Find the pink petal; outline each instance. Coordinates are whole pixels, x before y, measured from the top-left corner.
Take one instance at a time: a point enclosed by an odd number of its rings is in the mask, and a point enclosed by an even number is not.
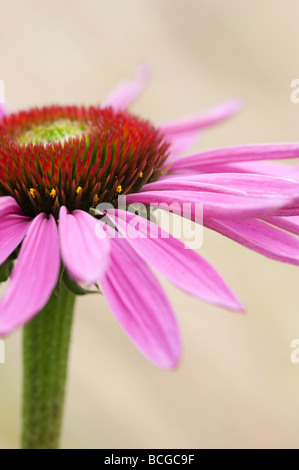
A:
[[[27,322],[44,307],[50,297],[57,282],[60,266],[59,244],[58,231],[54,217],[50,215],[49,220],[45,214],[39,214],[32,222],[23,243],[6,291],[0,302],[0,335],[5,335]]]
[[[143,192],[135,194],[133,193],[126,195],[126,204],[136,203],[140,203],[154,207],[164,204],[159,207],[167,210],[171,210],[177,214],[196,221],[195,211],[199,208],[195,204],[203,204],[203,213],[204,217],[221,218],[226,218],[230,219],[235,216],[244,218],[251,216],[260,216],[273,213],[273,212],[292,203],[293,199],[288,197],[252,196],[232,194],[228,194],[204,191],[200,192],[190,191],[163,191],[153,191]]]
[[[76,210],[69,214],[66,207],[61,207],[59,215],[59,233],[62,259],[70,276],[77,282],[84,282],[90,284],[98,282],[104,274],[108,264],[110,245],[109,241],[106,236],[99,221],[84,211]]]
[[[0,103],[0,119],[6,115],[7,114],[6,111],[6,107],[4,103]]]
[[[102,282],[103,290],[108,302],[118,321],[124,330],[130,337],[138,349],[153,363],[163,368],[172,368],[176,366],[180,357],[181,347],[179,329],[171,307],[158,281],[144,262],[129,245],[125,239],[112,239],[111,261],[110,266]]]
[[[198,153],[181,159],[174,162],[171,168],[171,172],[179,172],[182,170],[189,170],[201,172],[204,166],[220,165],[220,164],[237,162],[274,159],[282,159],[295,158],[299,157],[299,143],[281,143],[277,144],[259,144],[229,147],[209,150]]]
[[[161,131],[165,133],[170,144],[170,154],[165,165],[167,167],[171,161],[172,162],[183,155],[195,142],[200,130],[205,127],[216,124],[230,117],[240,110],[242,103],[240,99],[234,99],[228,101],[197,116],[190,118],[181,119],[167,124],[162,124],[160,127]]]
[[[18,246],[24,238],[30,224],[30,219],[22,215],[21,209],[13,198],[8,196],[2,196],[0,199],[0,237],[1,241],[0,248],[0,264],[2,264]]]
[[[205,191],[221,192],[229,194],[236,194],[268,196],[289,196],[294,198],[299,196],[299,182],[294,179],[286,178],[282,178],[264,175],[237,173],[212,173],[172,178],[165,178],[152,183],[147,184],[143,186],[142,191],[173,190],[188,191]]]
[[[142,92],[147,83],[151,70],[150,66],[146,63],[142,63],[136,70],[135,77],[132,81],[124,81],[118,84],[115,89],[113,89],[102,103],[101,106],[103,107],[110,106],[117,110],[118,109],[125,108],[129,106]]]
[[[187,132],[192,131],[197,131],[203,128],[212,126],[230,117],[240,110],[242,106],[242,101],[237,98],[227,101],[196,116],[179,120],[174,122],[158,125],[162,132],[168,135]]]
[[[298,200],[297,198],[292,202],[294,203],[289,204],[283,208],[276,210],[272,215],[280,217],[291,217],[298,216],[299,214],[299,209]]]
[[[228,237],[244,246],[245,246],[270,258],[284,262],[297,265],[299,264],[299,240],[295,237],[272,226],[259,220],[250,219],[241,221],[211,220],[205,220],[205,226]]]
[[[0,264],[2,264],[18,246],[21,242],[25,236],[29,227],[31,220],[27,217],[19,215],[10,214],[4,217],[0,217],[0,237],[1,241],[0,248]]]
[[[277,227],[287,231],[296,235],[299,235],[299,216],[287,217],[282,217],[270,216],[264,219],[264,220],[269,223]]]
[[[269,176],[271,175],[244,174],[234,173],[218,173],[212,174],[201,175],[195,178],[203,182],[224,186],[233,190],[240,190],[248,194],[257,195],[282,196],[291,196],[295,197],[299,195],[299,182],[294,179],[288,178]]]
[[[191,131],[187,132],[178,134],[172,134],[171,136],[167,136],[167,139],[170,143],[170,154],[166,160],[165,167],[168,167],[170,163],[181,157],[191,146],[195,144],[198,136],[198,131]]]
[[[187,292],[208,302],[234,310],[244,311],[244,309],[217,272],[210,264],[195,252],[189,249],[181,242],[162,230],[151,222],[139,216],[128,212],[108,209],[107,214],[111,220],[135,251],[140,256],[168,280]]]
[[[299,170],[297,166],[286,164],[288,163],[283,163],[268,161],[255,161],[253,162],[246,162],[230,164],[224,164],[217,166],[213,165],[210,167],[206,167],[204,171],[216,173],[228,172],[227,173],[233,172],[236,173],[247,173],[267,175],[285,178],[290,178],[294,179],[299,180]]]
[[[22,215],[22,211],[20,207],[12,197],[8,196],[0,196],[0,218],[5,216],[9,214],[13,214],[15,215],[17,214]]]
[[[171,190],[174,191],[181,191],[216,192],[226,194],[246,195],[247,194],[240,190],[222,186],[208,182],[204,182],[200,181],[201,177],[206,175],[193,175],[192,177],[188,176],[184,177],[183,176],[179,177],[162,178],[154,182],[146,184],[142,187],[141,192],[146,192],[151,191],[151,192]]]
[[[247,174],[245,173],[265,175],[276,177],[289,178],[299,180],[299,170],[297,166],[281,163],[269,161],[253,161],[251,162],[232,163],[208,164],[200,165],[200,170],[195,168],[182,168],[176,172],[172,172],[172,165],[170,169],[171,173],[164,177],[171,178],[199,176],[201,174],[230,173]]]

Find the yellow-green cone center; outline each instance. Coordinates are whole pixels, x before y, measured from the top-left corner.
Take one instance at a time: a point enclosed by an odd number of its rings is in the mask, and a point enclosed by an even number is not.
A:
[[[67,119],[60,119],[53,122],[45,123],[42,125],[36,125],[25,131],[22,134],[19,138],[19,143],[23,144],[34,143],[32,144],[41,143],[50,143],[59,141],[63,141],[71,137],[82,136],[83,133],[87,131],[87,127],[81,122]]]

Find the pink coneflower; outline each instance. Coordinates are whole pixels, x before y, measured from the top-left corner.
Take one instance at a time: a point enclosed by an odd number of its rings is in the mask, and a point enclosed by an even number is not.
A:
[[[27,322],[44,308],[60,279],[70,283],[101,284],[104,293],[118,321],[142,353],[150,360],[161,367],[170,368],[176,365],[180,356],[180,340],[178,326],[171,307],[160,285],[149,266],[183,290],[208,302],[233,310],[242,311],[242,306],[213,267],[196,252],[186,249],[183,243],[158,229],[158,238],[148,238],[153,221],[116,208],[119,195],[126,195],[126,204],[141,203],[146,206],[177,203],[179,208],[185,203],[203,203],[204,225],[270,257],[294,264],[299,264],[299,240],[276,227],[290,220],[277,215],[287,215],[295,199],[299,197],[299,183],[288,174],[288,178],[247,172],[242,166],[244,161],[298,157],[299,143],[242,146],[211,150],[182,158],[177,158],[199,130],[227,118],[237,110],[239,104],[235,99],[198,117],[156,127],[124,110],[141,90],[146,78],[142,68],[134,81],[121,84],[105,101],[102,107],[66,107],[56,106],[31,110],[5,116],[0,121],[0,227],[1,233],[0,264],[17,258],[7,289],[0,302],[0,335],[6,335]],[[143,237],[136,238],[131,223],[133,216]],[[102,203],[113,205],[102,214],[95,208]],[[198,221],[191,207],[188,218]],[[111,231],[117,229],[117,238],[111,237]],[[115,228],[107,227],[102,216]]]

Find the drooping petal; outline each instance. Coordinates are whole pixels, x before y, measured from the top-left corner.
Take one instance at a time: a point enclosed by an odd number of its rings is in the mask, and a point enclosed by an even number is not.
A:
[[[130,246],[125,239],[112,239],[111,262],[108,270],[102,282],[103,291],[111,308],[119,323],[132,340],[138,349],[153,363],[163,368],[172,368],[176,366],[180,358],[181,346],[179,330],[174,314],[162,288],[146,264]]]
[[[98,282],[102,277],[108,265],[110,245],[100,222],[86,212],[79,210],[75,210],[70,214],[64,206],[60,209],[59,218],[59,231],[61,251],[62,258],[69,274],[75,281],[88,283],[90,284]]]
[[[297,198],[293,201],[293,203],[283,208],[277,210],[273,215],[277,216],[278,217],[291,217],[298,216],[299,214],[299,206]]]
[[[198,254],[192,250],[188,249],[183,243],[173,237],[151,222],[137,215],[123,211],[108,209],[107,215],[136,252],[141,257],[168,280],[187,292],[208,302],[227,308],[240,311],[244,310],[242,306],[220,276],[212,266]]]
[[[204,172],[211,173],[230,173],[232,172],[237,173],[246,173],[267,175],[285,178],[290,178],[294,179],[299,180],[299,170],[298,166],[291,165],[286,163],[282,163],[270,161],[256,161],[252,162],[247,162],[228,164],[224,164],[208,166],[208,165],[204,167]]]
[[[263,215],[270,214],[274,211],[293,203],[293,198],[280,196],[280,197],[228,194],[204,191],[200,192],[190,191],[163,191],[152,191],[137,193],[133,193],[126,195],[126,204],[136,203],[140,203],[154,207],[159,207],[167,210],[171,210],[177,214],[196,221],[195,209],[199,209],[199,204],[203,204],[203,213],[204,217],[220,218],[230,219],[236,216],[244,218],[251,216],[259,217]]]
[[[243,220],[218,220],[206,219],[204,222],[206,227],[218,232],[248,248],[264,255],[270,258],[295,265],[299,265],[299,239],[281,230],[262,221],[253,219]]]
[[[299,196],[299,182],[294,179],[277,177],[266,175],[240,173],[214,173],[172,178],[160,180],[144,185],[141,191],[174,190],[178,190],[183,191],[187,190],[200,191],[208,190],[230,194],[242,194],[268,196],[289,196],[294,198]]]
[[[238,189],[222,186],[208,182],[204,182],[200,181],[200,177],[205,175],[195,175],[191,177],[178,177],[162,178],[152,183],[148,183],[141,188],[141,192],[145,192],[152,191],[150,192],[163,191],[183,191],[214,192],[226,194],[246,195],[245,192]]]
[[[135,78],[130,81],[124,81],[118,84],[109,94],[104,100],[101,105],[103,107],[110,106],[116,109],[122,109],[127,107],[140,95],[147,83],[151,70],[149,64],[143,63],[136,69]]]
[[[0,217],[0,265],[4,262],[18,246],[26,235],[28,229],[31,222],[30,218],[20,215],[10,214],[4,217]]]
[[[283,230],[285,230],[296,235],[299,235],[299,216],[287,217],[268,216],[270,217],[268,217],[264,218],[265,221]]]
[[[196,116],[188,118],[181,119],[177,121],[172,122],[159,125],[159,128],[167,135],[190,132],[191,131],[197,131],[204,128],[209,127],[218,123],[232,116],[240,110],[242,106],[242,102],[239,98],[234,98],[212,108]]]
[[[200,175],[194,179],[195,181],[200,180],[200,181],[230,188],[233,190],[239,190],[251,195],[287,196],[295,197],[299,195],[299,182],[294,179],[295,178],[276,177],[268,175],[250,174],[228,173],[217,173],[215,174],[210,174]]]
[[[28,321],[43,308],[49,299],[58,279],[60,264],[58,231],[54,217],[51,214],[48,219],[45,214],[39,214],[32,222],[23,243],[6,291],[0,302],[0,335],[6,335],[18,327],[24,324]]]
[[[5,104],[1,103],[0,104],[0,119],[6,115],[6,109]]]
[[[174,162],[171,168],[172,173],[179,172],[182,170],[189,170],[202,172],[203,167],[228,163],[239,162],[274,159],[280,159],[299,158],[299,143],[280,143],[278,144],[258,144],[239,146],[235,146],[208,150],[189,156],[185,157]]]
[[[170,143],[170,154],[166,162],[165,167],[167,167],[170,163],[183,156],[183,155],[196,141],[200,131],[203,128],[214,125],[234,115],[242,106],[242,101],[238,99],[234,99],[226,102],[204,112],[197,116],[194,116],[190,118],[181,119],[170,123],[163,124],[159,127],[166,135],[167,139]]]
[[[0,264],[2,264],[18,246],[24,238],[30,224],[30,219],[22,215],[21,209],[13,198],[8,196],[0,197]]]
[[[190,131],[183,133],[177,134],[173,134],[167,138],[170,143],[170,154],[166,160],[165,167],[168,167],[170,163],[174,161],[178,158],[182,157],[191,146],[196,142],[198,135],[198,131]]]
[[[16,202],[15,199],[9,196],[1,196],[0,199],[0,218],[7,216],[8,214],[21,215],[22,215],[22,211],[20,207]]]
[[[200,170],[195,168],[181,168],[178,172],[168,174],[166,178],[188,177],[197,176],[201,174],[230,173],[239,173],[237,174],[245,173],[265,175],[284,178],[289,178],[299,180],[299,170],[298,166],[291,165],[286,163],[282,163],[270,161],[253,161],[251,162],[232,163],[208,164],[200,165]],[[172,165],[170,170],[172,172]]]

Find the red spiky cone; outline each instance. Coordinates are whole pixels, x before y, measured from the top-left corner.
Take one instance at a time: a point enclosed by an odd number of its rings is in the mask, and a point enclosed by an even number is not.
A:
[[[57,216],[62,205],[66,206],[68,210],[81,209],[86,211],[101,202],[115,203],[118,195],[137,191],[151,179],[157,178],[161,172],[161,168],[167,157],[168,145],[160,132],[147,122],[123,111],[115,111],[111,108],[79,107],[69,107],[53,106],[40,109],[36,108],[7,116],[0,120],[0,196],[10,195],[17,201],[26,215],[33,216],[41,212]]]

